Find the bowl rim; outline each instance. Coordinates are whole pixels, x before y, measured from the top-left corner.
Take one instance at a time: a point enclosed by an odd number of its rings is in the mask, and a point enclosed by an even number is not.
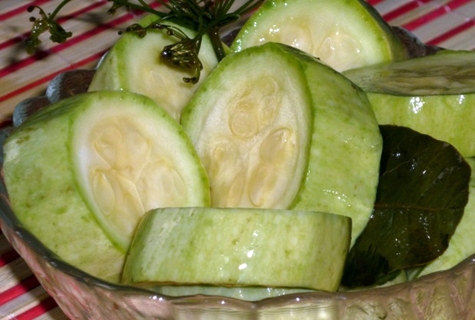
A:
[[[0,183],[0,225],[7,240],[11,242],[4,228],[8,228],[25,243],[50,266],[62,273],[84,284],[100,287],[111,292],[120,291],[126,294],[141,295],[175,304],[187,304],[191,301],[197,301],[199,306],[200,298],[206,297],[206,302],[214,301],[220,304],[224,302],[230,305],[240,305],[250,310],[267,308],[269,304],[273,306],[279,306],[291,304],[304,304],[310,300],[331,302],[329,301],[359,299],[366,296],[379,295],[389,295],[393,292],[404,290],[407,285],[418,286],[433,282],[437,278],[445,277],[451,273],[460,273],[462,269],[471,268],[475,274],[475,253],[450,269],[429,274],[408,282],[387,286],[371,288],[355,291],[346,291],[326,292],[322,291],[295,293],[253,301],[243,300],[229,297],[205,295],[204,294],[181,296],[168,296],[143,288],[130,286],[109,282],[91,275],[75,267],[64,261],[41,242],[32,233],[22,226],[21,222],[17,219],[9,205],[5,184],[2,179]],[[1,137],[0,143],[3,143]]]

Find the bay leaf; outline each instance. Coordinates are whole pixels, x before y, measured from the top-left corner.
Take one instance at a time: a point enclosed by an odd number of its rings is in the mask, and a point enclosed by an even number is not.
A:
[[[471,169],[464,159],[452,145],[405,127],[386,125],[380,127],[383,138],[383,149],[380,168],[380,177],[374,209],[366,227],[357,239],[348,256],[341,284],[348,288],[377,285],[392,279],[403,269],[424,265],[435,259],[444,252],[461,218],[468,199]]]

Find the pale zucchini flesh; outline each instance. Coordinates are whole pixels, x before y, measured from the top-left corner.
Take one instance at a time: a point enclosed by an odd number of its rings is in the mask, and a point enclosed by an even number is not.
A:
[[[251,46],[258,45],[268,42],[277,42],[287,44],[311,54],[317,57],[337,70],[341,71],[381,62],[402,59],[407,57],[407,52],[402,43],[380,15],[369,5],[365,1],[353,0],[268,0],[250,18],[243,27],[231,46],[232,51],[240,51]]]
[[[129,245],[137,224],[143,214],[147,211],[158,207],[191,206],[206,206],[209,202],[209,188],[206,174],[193,147],[181,126],[161,107],[144,96],[101,92],[92,96],[91,103],[98,106],[86,109],[76,117],[71,127],[71,160],[74,165],[74,172],[79,189],[86,203],[99,222],[116,244],[126,251]]]
[[[293,200],[298,192],[308,159],[307,153],[309,149],[312,111],[306,84],[298,65],[284,55],[272,54],[256,54],[248,52],[222,62],[219,67],[223,72],[214,73],[213,78],[206,82],[198,94],[194,96],[183,117],[182,122],[204,164],[211,181],[212,205],[216,207],[242,207],[287,208]],[[273,67],[268,67],[271,60]],[[248,70],[243,77],[243,70]]]

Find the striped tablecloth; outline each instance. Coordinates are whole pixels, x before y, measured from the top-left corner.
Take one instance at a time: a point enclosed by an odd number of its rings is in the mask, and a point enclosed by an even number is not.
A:
[[[18,0],[0,0],[0,122],[8,121],[14,106],[20,101],[28,97],[43,94],[47,84],[56,74],[72,69],[93,67],[106,50],[118,39],[118,32],[139,17],[135,12],[124,12],[111,16],[106,13],[111,4],[105,0],[76,0],[68,4],[62,12],[61,19],[65,28],[74,33],[74,37],[64,44],[54,44],[44,37],[42,50],[31,56],[25,54],[24,41],[32,24],[27,19],[32,15],[25,10],[32,4],[42,6],[46,12],[51,12],[60,1],[38,0],[34,1]],[[429,44],[455,49],[475,49],[475,0],[369,0],[390,24],[402,26],[413,32],[423,41]],[[66,317],[42,288],[25,263],[13,250],[2,234],[0,234],[0,319],[18,319],[22,320],[37,319],[66,319]]]

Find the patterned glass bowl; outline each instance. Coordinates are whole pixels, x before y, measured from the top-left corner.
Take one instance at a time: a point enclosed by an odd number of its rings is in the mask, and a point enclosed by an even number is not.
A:
[[[3,183],[0,189],[0,215],[2,231],[13,246],[25,260],[44,288],[55,300],[68,317],[72,319],[236,319],[295,319],[334,320],[384,319],[388,320],[417,319],[445,320],[452,319],[475,319],[475,254],[450,270],[431,274],[414,281],[392,286],[355,292],[335,293],[324,292],[292,294],[255,302],[242,301],[223,297],[198,295],[172,298],[141,289],[112,284],[93,277],[65,263],[46,248],[33,235],[23,228],[10,209]]]
[[[142,289],[108,283],[87,274],[62,261],[21,225],[12,212],[4,184],[0,182],[0,217],[2,231],[11,244],[25,260],[44,288],[71,319],[317,319],[349,319],[354,320],[371,319],[475,319],[475,254],[450,270],[428,275],[407,283],[355,292],[345,292],[329,293],[324,292],[291,294],[279,297],[252,302],[216,296],[207,296],[201,295],[177,297],[170,297]],[[17,106],[13,115],[13,126],[19,125],[29,114],[50,103],[81,92],[85,91],[95,70],[76,70],[61,74],[50,83],[45,96],[32,98],[24,101]],[[415,56],[426,54],[434,49],[414,45],[413,39],[407,38],[411,45]],[[2,143],[11,128],[4,128],[0,133],[0,144]]]

